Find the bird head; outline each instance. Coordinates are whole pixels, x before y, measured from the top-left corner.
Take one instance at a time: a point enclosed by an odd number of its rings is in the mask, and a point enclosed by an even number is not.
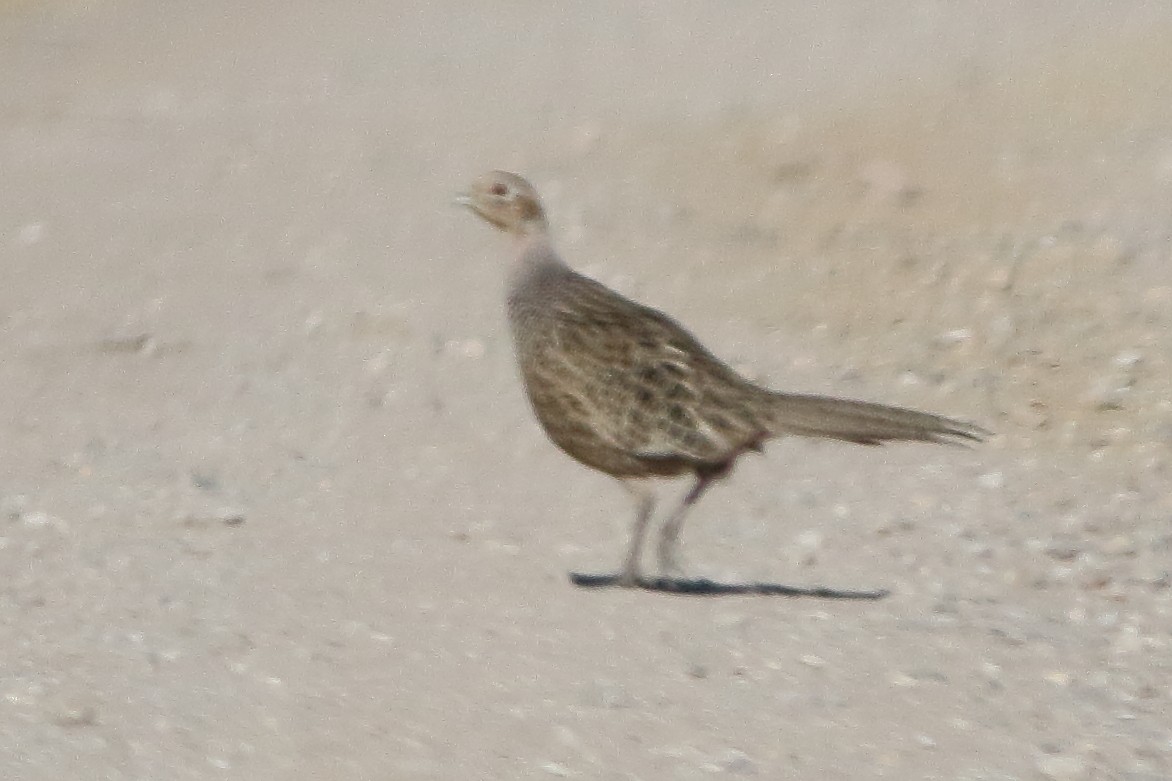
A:
[[[543,209],[535,189],[524,179],[518,175],[502,171],[493,171],[479,177],[473,182],[469,191],[456,199],[456,204],[465,206],[489,223],[507,232],[522,236],[546,230],[546,222]]]

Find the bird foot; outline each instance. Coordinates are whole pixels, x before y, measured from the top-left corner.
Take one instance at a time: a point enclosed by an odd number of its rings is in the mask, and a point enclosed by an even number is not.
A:
[[[657,552],[657,559],[659,575],[663,579],[674,580],[683,579],[685,575],[685,568],[681,565],[674,548],[670,547],[661,546]]]
[[[614,578],[614,585],[623,588],[640,588],[643,583],[642,579],[636,569],[625,569]]]

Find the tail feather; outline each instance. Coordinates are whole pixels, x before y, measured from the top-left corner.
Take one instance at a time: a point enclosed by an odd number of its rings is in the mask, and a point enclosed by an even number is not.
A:
[[[945,417],[903,408],[823,396],[773,393],[772,434],[838,439],[860,444],[879,445],[886,441],[916,441],[962,445],[966,443],[983,441],[991,432],[978,426]]]

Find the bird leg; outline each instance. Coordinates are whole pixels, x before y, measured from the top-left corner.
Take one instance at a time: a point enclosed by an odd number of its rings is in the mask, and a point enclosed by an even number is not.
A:
[[[623,569],[618,578],[618,585],[630,588],[638,585],[642,548],[648,524],[654,508],[654,494],[644,482],[633,480],[622,480],[621,482],[636,502],[636,513],[628,552]]]
[[[658,562],[661,574],[668,575],[680,575],[681,571],[676,558],[677,541],[688,509],[696,502],[719,475],[719,473],[703,472],[697,474],[695,482],[680,504],[664,523],[661,529],[657,549]]]

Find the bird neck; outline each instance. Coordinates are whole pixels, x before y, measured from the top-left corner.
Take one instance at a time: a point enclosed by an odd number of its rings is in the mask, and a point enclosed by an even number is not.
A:
[[[516,240],[516,257],[510,275],[510,288],[515,290],[551,272],[555,273],[569,270],[554,248],[547,231],[535,231],[519,235]]]

